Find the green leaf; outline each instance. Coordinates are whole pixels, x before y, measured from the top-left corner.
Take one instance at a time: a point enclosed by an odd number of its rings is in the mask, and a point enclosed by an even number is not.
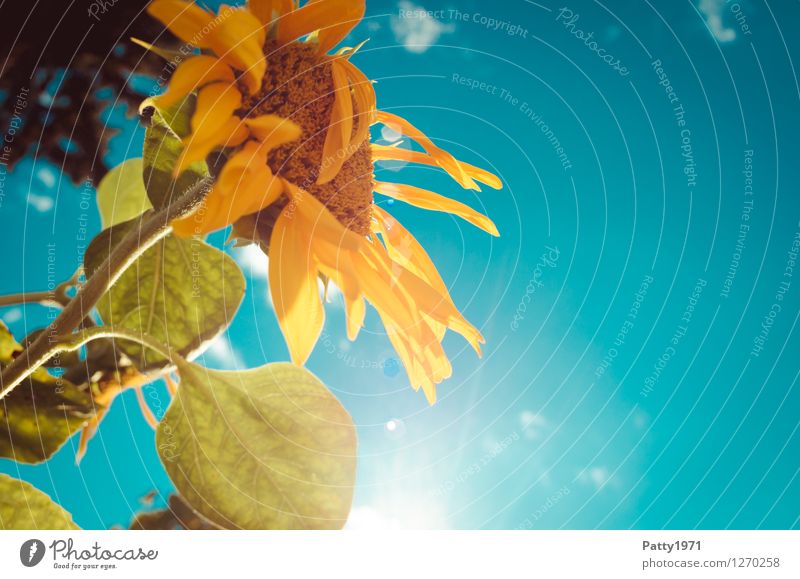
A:
[[[104,323],[119,328],[143,333],[175,350],[185,357],[191,357],[206,347],[210,341],[225,329],[233,319],[245,293],[245,280],[236,262],[229,256],[198,239],[182,239],[169,235],[145,252],[116,282],[97,304],[97,309]],[[138,226],[138,219],[103,231],[92,241],[86,251],[85,262],[87,273],[91,275],[114,247],[129,231]],[[131,342],[118,341],[117,347],[128,355],[140,371],[154,370],[166,366],[166,360],[159,354]]]
[[[81,530],[74,522],[70,513],[57,504],[46,494],[24,481],[12,478],[4,474],[0,474],[0,529],[5,530]]]
[[[196,96],[190,94],[185,100],[165,109],[159,109],[150,102],[148,111],[152,113],[149,119],[149,125],[146,130],[143,151],[144,162],[143,177],[148,196],[153,206],[159,209],[169,204],[171,200],[178,198],[200,180],[208,175],[208,169],[204,160],[192,163],[175,181],[172,176],[174,166],[183,149],[182,139],[190,134],[190,119],[195,107]]]
[[[143,160],[139,158],[127,160],[113,169],[101,180],[97,189],[97,201],[102,223],[104,229],[137,217],[152,207],[145,188],[143,177]]]
[[[56,377],[40,367],[0,402],[0,457],[8,458],[25,463],[38,463],[48,459],[79,429],[96,413],[89,385],[77,386],[63,377]],[[6,327],[0,322],[0,368],[5,367],[11,360],[14,354],[22,350]],[[58,356],[52,361],[58,367]]]
[[[308,371],[286,363],[271,364],[252,370],[233,372],[211,370],[189,363],[179,363],[181,386],[158,428],[156,437],[159,454],[173,482],[183,498],[196,510],[210,520],[225,528],[266,529],[339,529],[345,524],[351,505],[356,471],[356,432],[349,414],[322,383]]]
[[[17,343],[13,336],[4,323],[0,321],[0,364],[4,365],[10,362],[16,354],[22,351],[21,344]]]
[[[173,494],[169,496],[166,508],[141,512],[137,514],[129,527],[130,530],[218,530],[219,528],[191,508],[181,496]]]

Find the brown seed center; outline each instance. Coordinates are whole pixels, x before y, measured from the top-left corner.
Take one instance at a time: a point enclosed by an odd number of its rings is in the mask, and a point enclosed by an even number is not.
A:
[[[275,114],[293,121],[302,128],[302,135],[299,141],[277,148],[271,152],[268,163],[272,171],[307,191],[322,202],[344,226],[362,235],[369,234],[373,196],[373,170],[369,139],[360,144],[355,152],[345,163],[335,178],[321,186],[316,183],[323,160],[323,150],[334,104],[332,69],[329,58],[319,54],[313,45],[305,43],[293,43],[280,47],[272,40],[264,46],[268,64],[259,95],[245,96],[243,113],[250,115]],[[353,112],[358,113],[357,104],[353,99]]]

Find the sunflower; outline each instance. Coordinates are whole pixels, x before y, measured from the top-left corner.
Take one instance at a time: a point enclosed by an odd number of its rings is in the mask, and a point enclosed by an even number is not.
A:
[[[333,50],[363,18],[365,0],[309,0],[301,6],[298,0],[250,0],[245,7],[222,6],[216,14],[184,0],[154,0],[147,10],[182,40],[202,50],[177,66],[166,92],[154,100],[157,107],[168,107],[196,91],[196,105],[190,121],[191,130],[175,168],[176,175],[194,162],[216,154],[217,181],[196,213],[172,222],[177,236],[201,235],[233,224],[234,236],[259,242],[268,253],[270,289],[276,313],[293,362],[303,366],[314,347],[324,324],[324,310],[317,279],[334,282],[341,290],[345,304],[348,338],[354,340],[363,324],[367,300],[376,309],[416,391],[421,387],[431,405],[436,401],[436,385],[450,376],[453,370],[440,342],[448,328],[462,335],[479,355],[483,336],[456,308],[439,273],[425,250],[397,220],[373,202],[375,193],[421,208],[454,214],[495,236],[499,233],[491,220],[466,205],[426,190],[403,184],[374,182],[373,162],[395,160],[441,167],[465,189],[480,190],[479,182],[499,190],[502,182],[493,174],[458,160],[436,145],[411,123],[393,114],[377,110],[373,83],[349,60],[359,47]],[[382,123],[419,144],[421,152],[370,143],[370,125]]]

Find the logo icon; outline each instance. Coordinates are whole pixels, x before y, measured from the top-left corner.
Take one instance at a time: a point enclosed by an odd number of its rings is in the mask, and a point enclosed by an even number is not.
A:
[[[45,545],[41,540],[35,539],[30,539],[23,543],[20,549],[20,559],[23,565],[27,567],[33,567],[40,563],[45,554]]]

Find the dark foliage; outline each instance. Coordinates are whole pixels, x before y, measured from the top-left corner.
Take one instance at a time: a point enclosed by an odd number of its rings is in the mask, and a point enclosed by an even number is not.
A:
[[[52,161],[76,182],[91,177],[97,182],[107,170],[102,161],[112,131],[101,118],[101,112],[113,103],[125,103],[133,115],[143,96],[133,90],[129,82],[132,73],[156,76],[162,73],[163,61],[129,41],[132,37],[169,46],[176,40],[164,32],[164,28],[144,12],[148,0],[5,0],[0,5],[0,14],[3,30],[0,40],[0,99],[3,103],[0,124],[2,162],[11,167],[29,152]]]

